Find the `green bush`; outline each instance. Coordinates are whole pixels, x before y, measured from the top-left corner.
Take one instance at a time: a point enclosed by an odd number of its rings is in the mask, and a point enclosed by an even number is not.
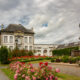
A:
[[[27,55],[28,53],[28,56],[33,56],[35,54],[31,51],[28,51]]]
[[[68,61],[69,63],[69,56],[64,56],[61,58],[61,62],[67,63]]]
[[[46,60],[48,60],[52,59],[52,57],[45,57]]]
[[[55,57],[51,59],[51,62],[56,62],[56,59],[59,57]]]
[[[0,49],[0,60],[2,64],[6,64],[9,63],[8,58],[8,49],[7,48],[2,46]]]
[[[11,51],[12,57],[16,57],[27,56],[28,55],[28,51],[24,50],[25,49],[20,50],[17,48],[15,48],[15,49]]]
[[[64,56],[65,55],[70,56],[71,55],[71,51],[74,50],[78,50],[78,47],[70,47],[72,48],[67,48],[54,50],[52,51],[53,55],[60,56]]]
[[[69,63],[76,63],[77,62],[77,58],[73,57],[69,59]]]

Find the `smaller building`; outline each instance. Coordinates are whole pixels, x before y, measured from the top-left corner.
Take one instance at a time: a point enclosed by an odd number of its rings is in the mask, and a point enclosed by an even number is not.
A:
[[[34,44],[35,54],[37,55],[39,55],[44,56],[42,55],[48,56],[52,56],[52,51],[58,46],[51,44]]]

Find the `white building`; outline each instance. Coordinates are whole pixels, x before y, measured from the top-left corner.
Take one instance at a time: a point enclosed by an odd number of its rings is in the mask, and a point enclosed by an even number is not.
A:
[[[11,25],[7,25],[9,26],[4,29],[2,28],[0,31],[0,45],[2,46],[6,46],[8,48],[13,49],[17,46],[19,49],[34,50],[36,51],[35,54],[38,55],[40,54],[41,55],[51,56],[52,54],[52,50],[56,48],[58,46],[51,44],[34,44],[34,33],[33,29],[26,29],[23,25],[19,24],[9,24]],[[3,25],[2,26],[3,28]]]
[[[23,48],[29,50],[33,50],[34,44],[34,33],[32,28],[31,30],[29,29],[23,28],[25,27],[20,24],[16,25],[18,24],[9,24],[11,25],[7,25],[9,26],[4,29],[1,29],[0,32],[0,45],[2,46],[6,46],[7,48],[14,49],[17,45],[18,48],[23,49]]]
[[[55,48],[56,49],[57,46],[52,44],[34,44],[34,48],[35,48],[36,55],[40,55],[38,54],[48,56],[52,56],[52,52]]]

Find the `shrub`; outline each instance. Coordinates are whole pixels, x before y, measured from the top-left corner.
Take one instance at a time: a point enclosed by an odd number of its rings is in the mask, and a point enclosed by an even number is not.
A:
[[[8,49],[7,48],[2,46],[0,49],[0,60],[2,64],[6,64],[9,63],[8,58]]]
[[[65,63],[69,62],[69,56],[63,56],[61,59],[61,61]]]
[[[39,67],[36,67],[36,68],[31,64],[30,63],[26,65],[24,64],[26,63],[16,62],[15,63],[11,63],[10,66],[10,68],[13,72],[14,70],[15,75],[14,73],[14,80],[58,80],[57,74],[61,71],[57,68],[55,69],[54,69],[50,66],[48,66],[48,62],[43,63],[41,62],[39,63]]]
[[[52,51],[53,55],[60,56],[65,56],[63,55],[70,56],[71,55],[71,51],[74,50],[78,50],[78,47],[70,47],[72,48],[67,48],[54,50]]]
[[[74,57],[73,57],[69,59],[69,62],[72,63],[76,63],[77,61],[78,60]]]
[[[56,62],[56,59],[59,57],[55,57],[51,59],[51,62]]]
[[[28,53],[28,56],[33,56],[35,54],[31,51],[28,51],[27,55]]]

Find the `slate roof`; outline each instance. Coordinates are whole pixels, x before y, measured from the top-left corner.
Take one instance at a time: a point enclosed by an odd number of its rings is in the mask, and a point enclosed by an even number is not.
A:
[[[4,29],[0,31],[1,32],[12,32],[21,31],[25,33],[29,33],[34,34],[34,32],[30,29],[26,29],[23,25],[19,24],[9,24],[8,27],[7,27]]]

